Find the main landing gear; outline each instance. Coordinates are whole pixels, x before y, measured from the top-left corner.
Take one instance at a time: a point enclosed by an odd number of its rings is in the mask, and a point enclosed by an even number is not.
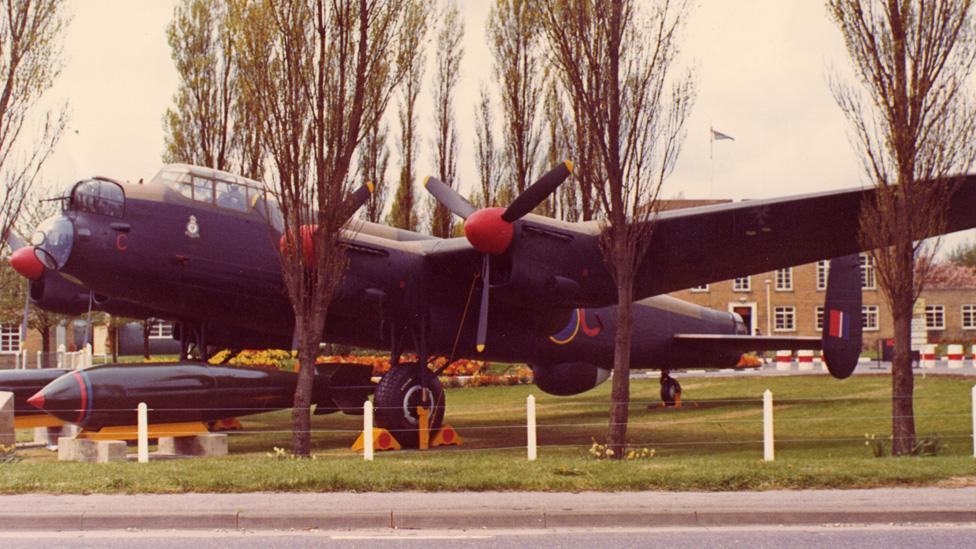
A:
[[[662,401],[666,407],[676,407],[680,406],[681,392],[681,387],[678,381],[670,376],[668,370],[662,370],[660,381],[661,389],[660,393]]]
[[[429,431],[434,434],[441,426],[444,415],[445,403],[443,388],[437,376],[419,363],[402,363],[393,365],[380,381],[374,393],[374,401],[376,424],[390,431],[401,445],[414,448],[418,447],[420,425],[417,408],[422,406],[428,411]]]

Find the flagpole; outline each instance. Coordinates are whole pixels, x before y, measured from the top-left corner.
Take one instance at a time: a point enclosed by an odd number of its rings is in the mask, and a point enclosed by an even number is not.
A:
[[[710,123],[709,134],[709,145],[710,153],[709,151],[710,169],[710,193],[714,191],[714,161],[713,157],[714,139],[714,132],[713,128]]]

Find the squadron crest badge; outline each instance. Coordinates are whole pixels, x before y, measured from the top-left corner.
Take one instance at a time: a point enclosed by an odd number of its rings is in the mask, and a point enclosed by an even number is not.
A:
[[[194,215],[190,215],[186,227],[185,233],[187,237],[192,238],[199,238],[199,226],[196,218]]]

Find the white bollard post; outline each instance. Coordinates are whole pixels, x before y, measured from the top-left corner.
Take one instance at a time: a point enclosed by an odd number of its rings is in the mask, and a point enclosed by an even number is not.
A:
[[[58,368],[64,368],[64,360],[65,346],[62,344],[57,346],[57,359],[56,363]]]
[[[93,351],[92,346],[90,343],[85,345],[84,351],[83,367],[91,367],[93,364]]]
[[[767,389],[763,395],[763,409],[764,453],[764,461],[769,462],[774,461],[774,444],[773,421],[773,403],[771,391]]]
[[[530,394],[527,398],[527,459],[534,462],[537,458],[537,443],[536,420],[536,408],[534,396]]]
[[[43,354],[42,356],[42,351],[38,350],[36,354],[37,361],[36,364],[36,368],[38,369],[42,368],[42,360]]]
[[[28,367],[28,353],[27,349],[23,349],[22,352],[22,363],[23,369],[27,369]]]
[[[148,409],[146,403],[143,402],[138,404],[137,411],[137,450],[139,463],[148,463],[149,459],[148,444]]]
[[[365,461],[373,461],[374,457],[373,432],[373,404],[370,400],[366,400],[363,405],[364,415],[363,435],[364,437],[364,450],[363,455]]]
[[[973,428],[973,454],[976,459],[976,385],[974,385],[972,391],[971,401],[972,406]]]

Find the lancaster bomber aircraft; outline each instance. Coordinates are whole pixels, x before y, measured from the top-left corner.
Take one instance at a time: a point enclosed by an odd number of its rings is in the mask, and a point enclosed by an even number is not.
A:
[[[344,239],[350,263],[329,311],[323,340],[369,348],[390,349],[393,366],[374,389],[378,423],[398,433],[417,429],[416,404],[433,401],[432,428],[439,426],[444,414],[443,390],[426,363],[431,356],[529,363],[539,389],[557,395],[576,394],[593,388],[609,377],[613,362],[616,291],[600,250],[601,222],[568,223],[529,213],[572,174],[571,162],[555,166],[505,208],[476,208],[450,187],[431,177],[424,182],[427,190],[464,221],[465,237],[443,239],[372,223],[353,222]],[[859,207],[874,191],[856,189],[662,212],[652,216],[653,236],[636,276],[632,368],[661,370],[662,398],[671,403],[681,388],[668,373],[678,367],[733,367],[744,350],[823,348],[830,373],[843,379],[852,373],[860,348],[860,278],[857,257]],[[194,346],[205,359],[216,348],[290,348],[293,316],[283,285],[277,247],[282,231],[281,215],[269,190],[262,183],[211,169],[176,164],[165,166],[149,183],[130,184],[99,176],[77,182],[64,197],[63,212],[45,221],[10,261],[18,271],[32,280],[31,296],[43,307],[45,290],[68,284],[93,292],[95,307],[152,311],[152,316],[175,320],[185,351]],[[697,306],[665,295],[681,289],[833,257],[825,307],[831,326],[821,338],[752,336],[738,315]],[[956,185],[946,231],[976,227],[976,177],[970,176],[941,184]],[[326,376],[334,393],[344,384],[362,383],[361,376]],[[416,364],[399,362],[408,351],[420,357]]]

